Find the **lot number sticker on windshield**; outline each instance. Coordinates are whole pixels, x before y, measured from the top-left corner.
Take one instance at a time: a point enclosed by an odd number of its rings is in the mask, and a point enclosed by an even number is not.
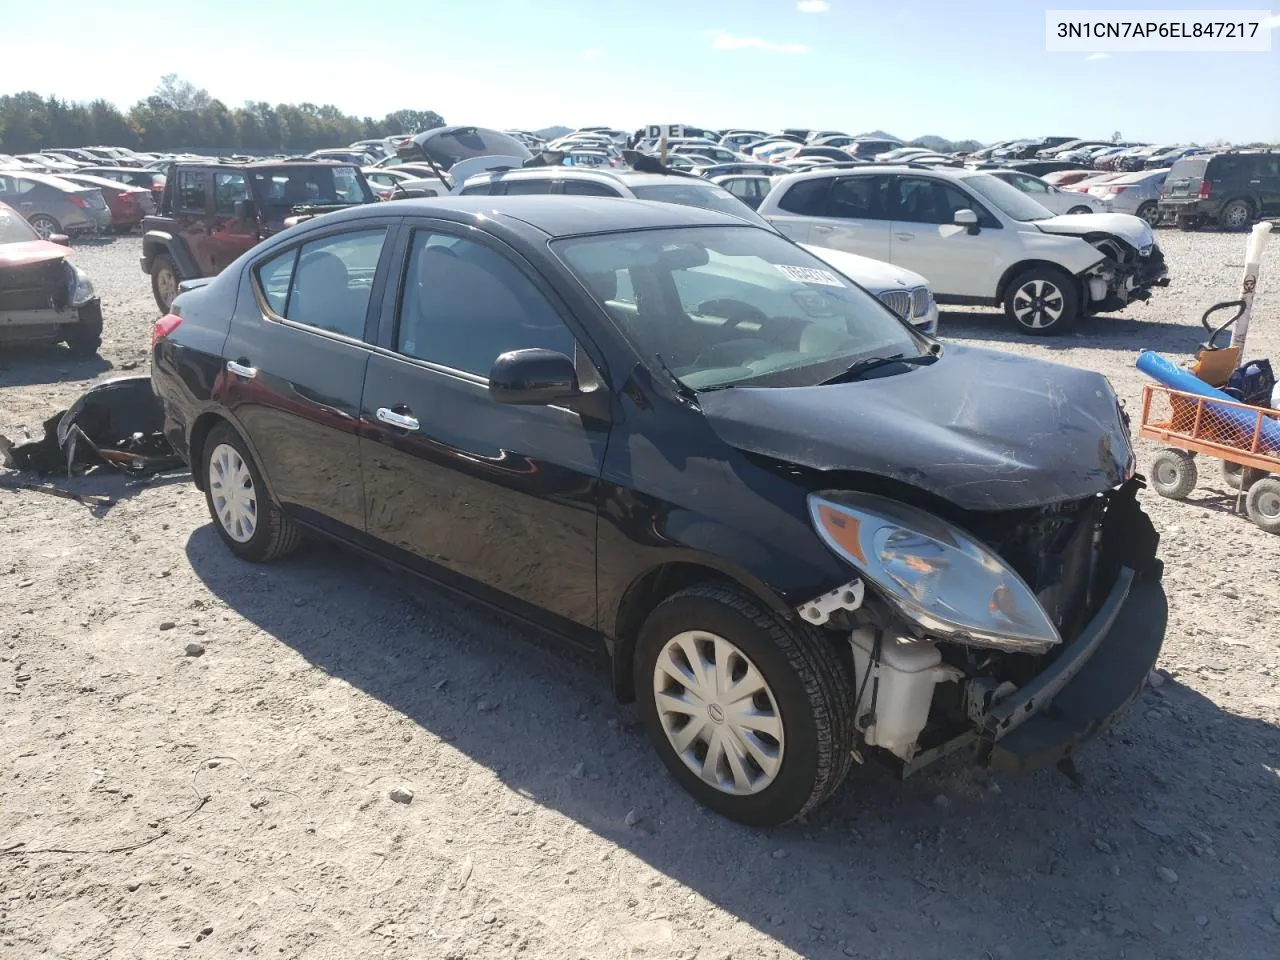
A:
[[[798,282],[843,288],[845,284],[833,273],[826,270],[815,268],[790,265],[777,265],[777,269],[790,279]]]

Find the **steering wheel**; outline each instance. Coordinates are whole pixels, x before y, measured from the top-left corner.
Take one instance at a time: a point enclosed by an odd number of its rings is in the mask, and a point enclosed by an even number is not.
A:
[[[714,316],[722,316],[735,323],[745,321],[758,323],[764,326],[768,324],[768,316],[758,308],[746,302],[730,298],[719,298],[702,302],[697,305],[696,309],[699,314]]]

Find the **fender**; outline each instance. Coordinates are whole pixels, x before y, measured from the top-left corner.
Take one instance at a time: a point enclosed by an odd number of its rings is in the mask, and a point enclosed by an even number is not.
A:
[[[149,273],[151,263],[157,255],[165,253],[172,257],[178,269],[181,279],[195,278],[201,275],[193,257],[182,239],[167,231],[151,230],[143,236],[143,271]]]

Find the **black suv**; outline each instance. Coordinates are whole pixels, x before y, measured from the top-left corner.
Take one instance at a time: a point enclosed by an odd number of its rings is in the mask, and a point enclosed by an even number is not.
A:
[[[1173,216],[1179,228],[1190,229],[1214,221],[1225,230],[1244,230],[1258,217],[1280,215],[1280,152],[1243,153],[1225,152],[1221,154],[1188,156],[1175,162],[1165,182],[1159,204],[1161,216]]]
[[[305,158],[287,160],[250,162],[221,161],[172,163],[167,169],[163,193],[156,214],[145,218],[141,270],[151,277],[153,294],[161,312],[167,312],[182,280],[215,276],[252,246],[296,222],[326,212],[372,202],[377,199],[357,166]]]

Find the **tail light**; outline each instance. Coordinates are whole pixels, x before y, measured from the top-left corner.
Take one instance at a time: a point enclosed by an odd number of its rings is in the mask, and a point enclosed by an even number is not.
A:
[[[83,209],[87,209],[87,203],[83,196],[76,195],[72,195],[68,198],[72,204],[77,207]]]
[[[1198,194],[1198,198],[1202,200],[1210,198],[1211,188],[1210,182],[1206,180],[1202,180],[1199,186]]]
[[[117,195],[117,199],[121,201],[130,201],[131,197],[130,193],[126,192],[122,192]]]
[[[177,313],[170,312],[156,321],[153,327],[151,338],[151,345],[153,352],[159,342],[169,336],[180,326],[182,319]]]
[[[1126,186],[1118,186],[1110,188],[1113,194],[1118,194],[1125,191],[1130,188]]]

